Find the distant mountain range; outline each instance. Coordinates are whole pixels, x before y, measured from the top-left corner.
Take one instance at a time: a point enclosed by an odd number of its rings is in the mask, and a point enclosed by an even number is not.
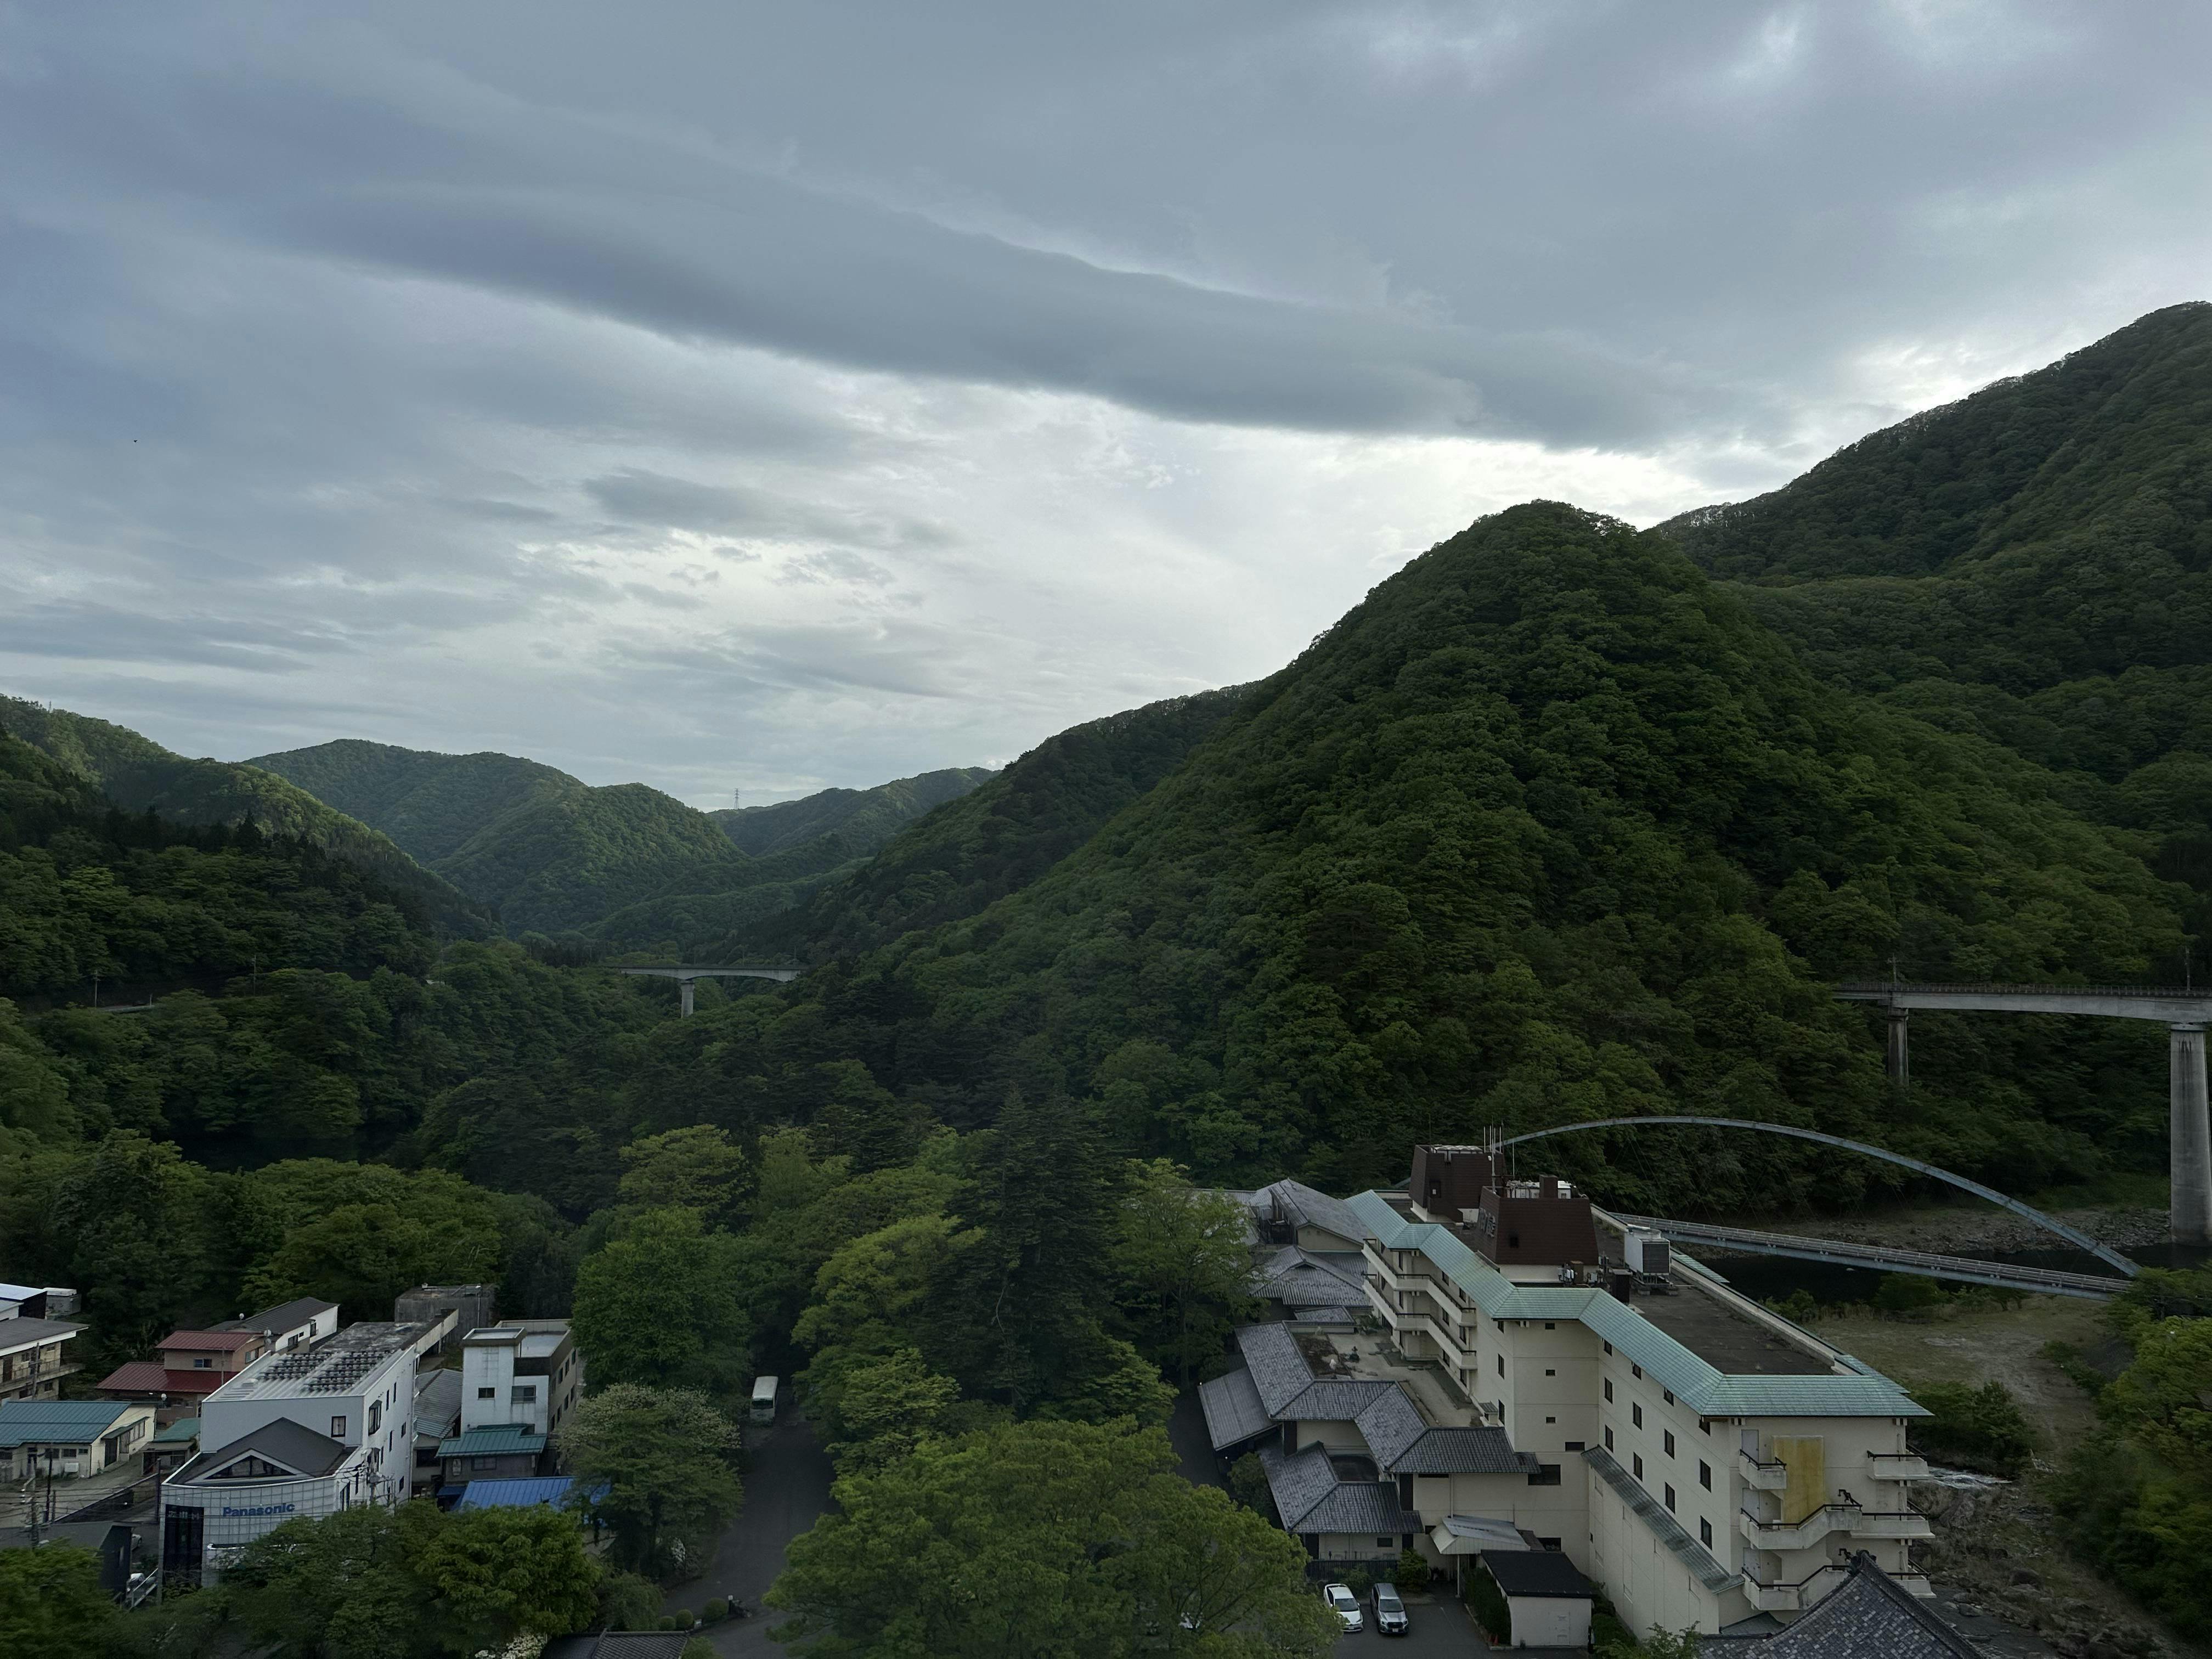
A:
[[[723,918],[780,909],[872,852],[906,822],[991,775],[981,769],[948,769],[865,790],[835,789],[776,805],[706,814],[641,783],[593,787],[549,766],[503,754],[445,755],[349,739],[258,757],[247,764],[283,778],[387,835],[403,849],[464,892],[495,907],[509,933],[586,931],[609,941],[646,944],[727,931]],[[706,906],[717,922],[699,923],[685,907]]]

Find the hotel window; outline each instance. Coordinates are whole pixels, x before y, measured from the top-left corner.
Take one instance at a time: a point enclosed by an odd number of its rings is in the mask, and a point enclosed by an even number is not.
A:
[[[1556,1328],[1555,1322],[1545,1322],[1542,1328],[1547,1330],[1553,1330]]]
[[[536,1384],[515,1384],[512,1390],[511,1403],[524,1404],[534,1404],[537,1398]]]
[[[377,1432],[381,1425],[382,1409],[382,1401],[377,1401],[369,1403],[367,1431],[372,1435]]]
[[[1603,1381],[1602,1389],[1604,1400],[1608,1403],[1613,1401],[1614,1398],[1613,1382],[1609,1378]]]
[[[1557,1373],[1556,1369],[1553,1368],[1547,1368],[1544,1374],[1547,1376],[1556,1376]]]
[[[330,1438],[343,1440],[348,1432],[349,1418],[343,1416],[333,1416],[331,1420]]]
[[[1708,1491],[1711,1490],[1711,1470],[1710,1465],[1701,1460],[1698,1464],[1698,1476],[1701,1487]]]
[[[1498,1374],[1502,1376],[1504,1375],[1504,1369],[1502,1352],[1497,1356],[1497,1367]]]
[[[480,1401],[495,1399],[496,1394],[495,1387],[479,1387],[477,1396]]]
[[[1675,1437],[1671,1431],[1665,1431],[1663,1437],[1663,1449],[1666,1455],[1671,1458],[1676,1455]]]
[[[1640,1430],[1644,1425],[1640,1403],[1636,1403],[1632,1405],[1632,1411],[1633,1425]]]
[[[1634,1377],[1641,1379],[1644,1374],[1639,1364],[1632,1364],[1632,1373]]]
[[[1640,1455],[1634,1455],[1632,1458],[1634,1477],[1640,1481],[1644,1478],[1644,1464]]]
[[[1613,1346],[1608,1340],[1603,1343],[1603,1352],[1609,1357],[1613,1352]]]
[[[1676,1501],[1674,1490],[1671,1484],[1664,1486],[1664,1501],[1666,1506],[1670,1512],[1675,1510]]]
[[[1675,1403],[1675,1399],[1670,1390],[1662,1389],[1662,1395],[1664,1402],[1670,1407]]]
[[[1603,1430],[1603,1439],[1605,1449],[1609,1452],[1613,1450],[1614,1446],[1613,1433],[1613,1430],[1608,1426]]]
[[[1538,1471],[1529,1474],[1528,1477],[1528,1484],[1531,1486],[1558,1486],[1562,1484],[1562,1466],[1554,1464],[1540,1464]]]
[[[1585,1449],[1585,1443],[1581,1441],[1566,1441],[1564,1445],[1564,1450],[1570,1452],[1580,1452]]]

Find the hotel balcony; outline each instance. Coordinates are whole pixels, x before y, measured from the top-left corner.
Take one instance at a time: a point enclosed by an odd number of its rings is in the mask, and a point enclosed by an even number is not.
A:
[[[1873,1480],[1889,1481],[1907,1481],[1929,1479],[1930,1472],[1927,1461],[1917,1453],[1868,1453],[1867,1459]]]
[[[1832,1533],[1856,1534],[1863,1511],[1856,1502],[1840,1498],[1824,1504],[1800,1520],[1790,1522],[1762,1520],[1747,1511],[1739,1511],[1739,1528],[1745,1540],[1758,1548],[1776,1551],[1790,1551],[1816,1547]]]
[[[1863,1539],[1926,1540],[1933,1537],[1932,1528],[1926,1516],[1912,1511],[1863,1512],[1849,1528],[1852,1536]]]
[[[1781,1492],[1786,1489],[1789,1475],[1787,1465],[1780,1461],[1756,1459],[1749,1454],[1740,1450],[1738,1455],[1738,1472],[1746,1485],[1756,1490],[1768,1492]]]
[[[1784,1613],[1801,1612],[1817,1602],[1842,1580],[1845,1569],[1831,1564],[1819,1568],[1796,1583],[1761,1583],[1747,1570],[1744,1577],[1744,1589],[1753,1607],[1761,1611]]]

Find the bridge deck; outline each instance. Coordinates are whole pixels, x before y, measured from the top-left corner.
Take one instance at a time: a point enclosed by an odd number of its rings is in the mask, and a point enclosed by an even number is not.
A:
[[[1839,984],[1833,994],[1838,1000],[1870,1003],[1906,1011],[2040,1013],[2141,1019],[2184,1024],[2212,1022],[2212,994],[2195,992],[2193,987],[2128,986],[2064,986],[1993,983],[1898,983],[1868,981]]]
[[[2128,1287],[2126,1279],[2027,1267],[1807,1237],[1618,1213],[1613,1218],[1626,1225],[1650,1229],[1672,1239],[1745,1253],[1775,1255],[2092,1299],[2110,1299]]]

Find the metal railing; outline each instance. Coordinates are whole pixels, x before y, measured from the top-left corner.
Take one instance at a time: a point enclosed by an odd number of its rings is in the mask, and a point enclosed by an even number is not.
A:
[[[1614,1218],[1629,1226],[1653,1230],[1671,1238],[1765,1254],[1923,1275],[1960,1281],[2098,1299],[2114,1297],[2128,1287],[2126,1279],[2022,1266],[1809,1237],[1651,1217],[1621,1214]]]
[[[2191,987],[2143,985],[1904,981],[1844,981],[1836,985],[1837,994],[1852,995],[1926,993],[1934,994],[2070,996],[2090,995],[2212,1001],[2212,991],[2198,992]]]
[[[1739,1449],[1739,1471],[1747,1486],[1759,1491],[1778,1492],[1786,1489],[1789,1473],[1787,1464],[1778,1460],[1762,1460]]]

